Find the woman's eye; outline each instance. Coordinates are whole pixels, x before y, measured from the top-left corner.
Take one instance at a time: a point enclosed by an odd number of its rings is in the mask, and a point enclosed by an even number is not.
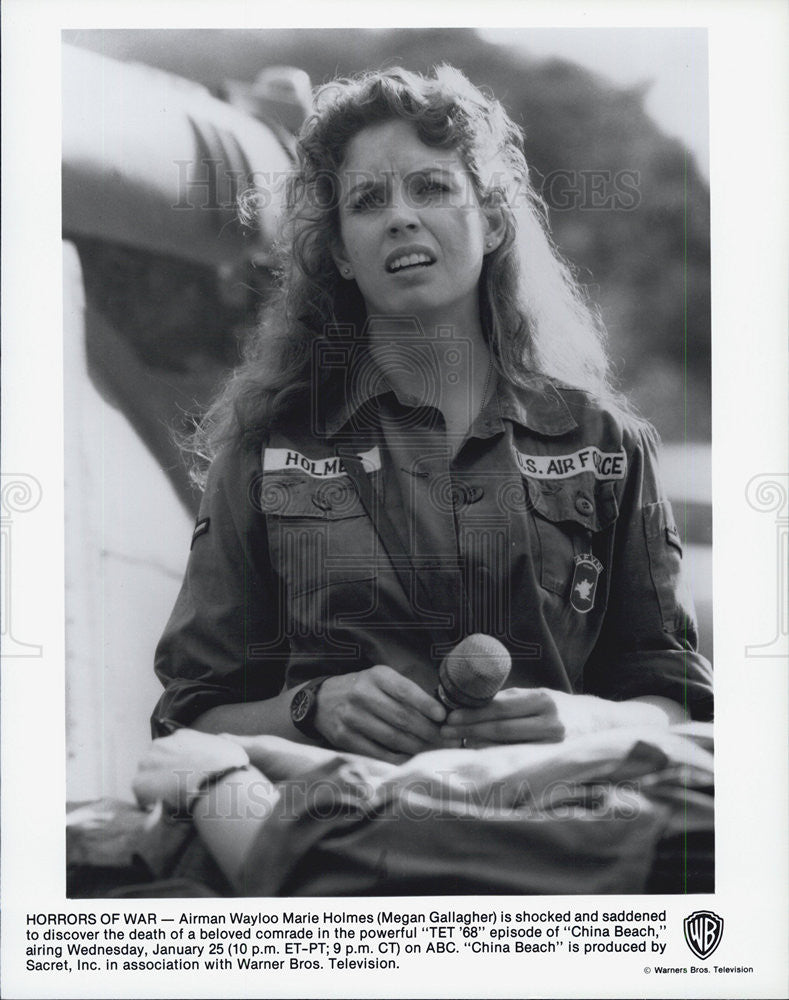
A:
[[[446,183],[441,181],[429,178],[422,178],[415,182],[410,190],[415,204],[431,201],[444,196],[449,189]]]
[[[354,200],[352,207],[354,211],[363,211],[379,207],[383,204],[383,194],[375,190],[371,190],[363,193]]]

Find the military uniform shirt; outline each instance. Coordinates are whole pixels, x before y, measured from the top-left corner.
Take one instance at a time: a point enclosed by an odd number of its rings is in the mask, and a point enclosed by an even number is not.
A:
[[[587,393],[535,375],[524,388],[501,381],[454,455],[440,412],[380,381],[325,403],[269,433],[264,446],[227,447],[211,465],[182,589],[157,650],[156,671],[166,688],[152,717],[154,735],[166,733],[170,722],[188,724],[213,706],[268,698],[309,679],[388,664],[433,694],[441,657],[466,635],[480,631],[497,637],[509,650],[514,665],[506,685],[584,692],[615,700],[659,694],[686,706],[693,718],[708,719],[712,715],[711,668],[698,651],[693,606],[681,573],[681,540],[656,473],[656,434],[649,426],[599,406]],[[342,446],[360,457],[376,503],[385,509],[408,557],[387,551],[338,453]]]

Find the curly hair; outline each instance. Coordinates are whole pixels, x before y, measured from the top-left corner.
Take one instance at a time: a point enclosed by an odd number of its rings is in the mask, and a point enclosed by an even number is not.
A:
[[[357,284],[342,279],[330,252],[339,234],[338,178],[349,142],[366,127],[400,119],[411,123],[423,144],[458,151],[482,206],[497,205],[505,219],[505,235],[499,246],[485,257],[480,279],[480,315],[483,331],[499,375],[520,386],[537,372],[588,392],[597,400],[624,411],[629,406],[611,382],[602,322],[550,238],[546,207],[529,181],[522,134],[496,99],[481,92],[458,69],[442,64],[428,77],[398,67],[331,82],[316,91],[313,112],[303,125],[298,141],[298,164],[287,182],[281,237],[276,247],[278,290],[264,312],[255,336],[248,341],[242,363],[232,374],[190,441],[198,470],[226,441],[261,440],[267,429],[285,418],[291,408],[308,399],[312,384],[311,358],[314,341],[332,327],[353,325],[362,330],[367,315]],[[337,374],[318,372],[314,377],[327,383]],[[246,210],[254,217],[254,192]]]

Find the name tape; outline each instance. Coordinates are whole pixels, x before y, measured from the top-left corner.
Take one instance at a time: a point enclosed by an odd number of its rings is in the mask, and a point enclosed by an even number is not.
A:
[[[335,455],[315,459],[309,458],[294,450],[281,448],[265,448],[263,466],[263,472],[294,470],[302,472],[314,478],[333,478],[348,474],[341,459]],[[382,469],[379,446],[375,446],[368,451],[359,455],[365,471],[370,472]]]
[[[546,479],[562,479],[584,472],[592,472],[597,480],[617,480],[625,478],[627,469],[626,452],[605,453],[595,446],[589,446],[573,453],[564,455],[527,455],[515,449],[515,457],[522,472],[529,476]]]

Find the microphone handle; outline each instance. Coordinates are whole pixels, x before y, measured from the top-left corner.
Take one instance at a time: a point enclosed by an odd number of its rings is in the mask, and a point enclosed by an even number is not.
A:
[[[483,707],[491,702],[495,696],[496,692],[489,696],[478,698],[471,696],[466,692],[458,692],[461,696],[463,700],[457,700],[448,693],[440,679],[435,691],[435,695],[438,699],[448,710],[452,710],[462,708],[476,708]]]

